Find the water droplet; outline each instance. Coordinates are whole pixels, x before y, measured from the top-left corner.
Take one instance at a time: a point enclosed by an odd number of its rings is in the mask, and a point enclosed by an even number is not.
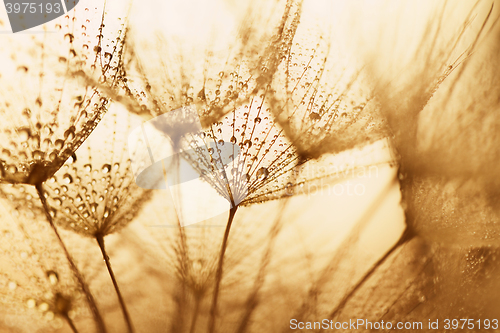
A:
[[[314,112],[312,112],[309,114],[309,118],[313,121],[318,121],[322,118],[321,117],[318,113]]]
[[[11,290],[15,290],[17,287],[17,283],[12,281],[8,283],[8,288]]]
[[[90,208],[92,212],[96,212],[98,205],[97,203],[92,203],[91,205],[90,203]]]
[[[102,172],[106,174],[110,172],[111,168],[111,165],[109,164],[105,164],[104,166],[103,164],[102,171]]]
[[[76,153],[73,153],[70,157],[69,159],[68,157],[68,163],[72,164],[76,162],[77,158]]]
[[[244,144],[247,148],[251,148],[252,144],[252,141],[248,139],[248,140],[245,141]]]
[[[70,141],[74,139],[75,135],[75,127],[73,126],[72,125],[69,129],[64,132],[64,136],[65,140],[70,140]]]
[[[256,176],[258,181],[262,181],[266,179],[268,177],[269,173],[268,169],[264,167],[262,167],[257,171]]]
[[[68,39],[69,42],[72,43],[74,39],[74,35],[69,33],[65,34],[64,38],[67,39]]]
[[[73,179],[71,175],[69,174],[65,174],[62,179],[66,184],[71,184],[73,181]],[[66,190],[67,192],[67,187]]]
[[[24,128],[19,128],[17,131],[19,138],[22,141],[27,141],[28,139],[31,135],[31,129],[28,127],[22,127]]]
[[[36,301],[33,299],[29,299],[27,302],[27,307],[30,308],[34,308],[36,305]]]
[[[64,144],[64,140],[59,139],[55,141],[54,145],[56,149],[61,150]]]
[[[87,172],[91,172],[92,171],[92,167],[91,164],[85,164],[84,166],[84,170]]]
[[[22,112],[22,115],[27,118],[30,118],[31,114],[31,110],[29,108],[25,108]]]
[[[44,302],[40,304],[38,308],[41,312],[44,312],[48,310],[49,309],[49,305],[46,303]]]
[[[231,143],[236,144],[237,140],[235,136],[232,136],[230,140]]]
[[[38,160],[42,160],[44,157],[45,153],[39,150],[36,150],[32,152],[33,159]]]
[[[260,123],[261,122],[261,118],[259,117],[257,117],[254,119],[255,123]]]
[[[58,274],[56,272],[52,271],[48,271],[47,274],[48,279],[51,284],[52,285],[56,285],[59,281]]]
[[[54,314],[52,311],[48,311],[45,316],[46,320],[50,321],[54,319],[55,315]]]

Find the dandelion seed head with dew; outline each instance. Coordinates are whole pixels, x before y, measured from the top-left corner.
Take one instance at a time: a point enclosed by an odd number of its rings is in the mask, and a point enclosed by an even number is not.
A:
[[[132,95],[137,97],[139,106],[135,112],[157,115],[186,106],[196,104],[199,111],[202,125],[206,126],[218,121],[221,117],[247,101],[252,96],[263,90],[270,81],[278,64],[289,48],[298,23],[301,1],[261,2],[257,5],[250,2],[236,6],[232,12],[225,3],[206,3],[194,1],[190,6],[167,4],[158,5],[167,12],[177,12],[178,16],[168,21],[163,18],[145,16],[143,4],[134,11],[130,19],[137,27],[130,32],[131,58],[127,81]],[[220,16],[220,20],[214,19],[213,15]],[[146,17],[148,21],[147,25],[142,23]],[[144,39],[144,35],[156,37]],[[195,22],[191,22],[195,17],[199,19]]]
[[[108,99],[93,84],[83,84],[74,73],[79,72],[98,77],[110,87],[117,86],[122,46],[120,39],[116,42],[115,37],[121,37],[120,33],[110,31],[106,38],[100,33],[103,7],[98,5],[94,10],[80,6],[69,14],[52,21],[43,27],[44,31],[38,34],[18,34],[14,36],[2,34],[2,44],[9,46],[2,49],[1,56],[3,66],[0,76],[2,84],[2,103],[0,111],[4,122],[0,131],[2,138],[1,165],[2,180],[7,182],[37,184],[49,178],[83,142],[99,121],[107,108]],[[116,44],[105,46],[104,43]],[[104,53],[111,55],[106,58]]]
[[[183,156],[215,191],[200,194],[209,203],[215,195],[223,199],[226,213],[182,229],[174,207],[175,193],[157,191],[150,202],[134,192],[118,206],[116,215],[103,216],[113,209],[113,192],[121,186],[120,179],[129,168],[114,170],[114,160],[123,149],[112,145],[113,163],[94,150],[78,150],[43,188],[51,209],[45,213],[59,225],[72,230],[70,219],[56,221],[66,214],[55,199],[67,192],[65,206],[79,218],[95,201],[84,196],[94,190],[110,196],[95,208],[102,221],[93,231],[108,233],[122,251],[117,278],[138,289],[125,297],[127,302],[144,308],[131,314],[149,332],[192,332],[212,330],[224,332],[287,332],[292,316],[304,320],[366,318],[372,321],[439,319],[497,314],[498,254],[496,247],[496,181],[490,181],[495,159],[494,112],[458,112],[446,101],[450,97],[465,109],[496,110],[494,70],[472,57],[481,52],[464,52],[459,36],[476,16],[462,15],[469,5],[456,6],[457,20],[448,21],[451,5],[366,3],[358,4],[334,2],[330,12],[319,1],[254,3],[249,7],[231,1],[198,3],[192,9],[182,4],[164,3],[150,16],[151,7],[138,3],[141,19],[132,19],[128,58],[121,73],[101,80],[101,71],[76,73],[82,86],[98,87],[127,106],[131,112],[149,119],[182,108],[195,108],[203,123],[203,135],[190,141],[188,137],[173,143],[202,149],[184,149]],[[343,182],[375,165],[390,179],[379,194],[369,193],[350,202],[312,189]],[[33,221],[43,214],[32,188],[18,192],[18,184],[3,189],[4,197]],[[66,300],[71,300],[71,309],[78,309],[77,296],[51,297],[25,302],[29,309],[50,309],[56,319],[66,312]],[[98,292],[107,326],[123,332],[112,292]],[[400,200],[414,234],[402,233],[400,241],[390,245],[389,236],[405,226],[387,226]],[[148,20],[157,14],[164,22],[160,33],[149,33]],[[37,274],[50,283],[63,275],[52,267]],[[9,276],[1,289],[17,291],[25,283]],[[73,237],[94,236],[79,228],[77,234],[61,230],[73,250]],[[106,43],[88,47],[103,56],[97,61],[121,58],[105,54]],[[125,99],[107,84],[118,78],[128,95]],[[123,126],[112,110],[103,118],[117,128]],[[225,225],[229,202],[242,207]],[[103,148],[116,136],[113,130],[99,135]],[[233,223],[227,246],[220,251],[226,225]],[[143,265],[150,266],[127,280],[124,274]],[[471,68],[453,78],[465,60],[471,60]],[[23,182],[38,183],[52,175],[47,173]],[[51,327],[26,320],[27,329]],[[311,21],[311,10],[330,23]],[[214,289],[220,287],[219,301],[209,301]],[[360,56],[362,63],[351,66],[349,56]],[[100,273],[98,266],[90,266],[90,279]],[[474,83],[485,79],[484,90],[475,90]],[[91,174],[86,181],[86,159],[91,160]],[[449,95],[443,87],[453,91],[454,79],[461,88]],[[477,142],[484,150],[470,144],[461,152],[462,143]],[[352,228],[346,214],[357,212]],[[400,190],[394,168],[395,155],[398,163]],[[315,30],[316,22],[333,35]],[[191,210],[200,209],[188,195]],[[412,24],[418,31],[413,35],[406,31]],[[346,53],[343,43],[352,46],[355,51]],[[78,211],[78,195],[86,205]],[[440,24],[454,28],[444,34]],[[458,41],[457,54],[448,48]],[[57,254],[49,243],[48,256]],[[83,324],[89,314],[79,312]],[[216,20],[214,30],[204,29]],[[484,161],[486,173],[478,173]],[[81,191],[83,183],[93,190]],[[481,57],[495,56],[488,50]],[[346,23],[354,17],[355,27]],[[235,29],[223,30],[226,23]],[[0,329],[11,332],[14,326]],[[367,223],[376,218],[380,224]],[[93,224],[88,219],[81,226]]]
[[[387,135],[386,127],[378,111],[378,107],[368,83],[363,65],[358,55],[347,50],[333,35],[338,35],[329,16],[317,14],[323,10],[336,16],[333,4],[306,2],[303,7],[303,19],[298,27],[289,51],[285,55],[272,79],[268,96],[268,104],[275,120],[282,128],[285,135],[296,148],[298,153],[302,159],[316,158],[325,153],[336,153],[374,143]]]
[[[391,140],[399,160],[402,201],[410,237],[426,241],[428,247],[425,251],[431,256],[430,268],[423,275],[433,281],[421,291],[429,297],[410,317],[428,311],[438,319],[451,315],[458,316],[472,313],[485,315],[498,311],[498,306],[490,286],[498,284],[492,278],[496,273],[498,251],[495,244],[498,237],[497,164],[491,162],[496,158],[498,149],[495,112],[499,105],[494,93],[498,88],[497,76],[498,58],[498,9],[493,2],[477,2],[457,7],[429,2],[420,4],[419,8],[403,6],[397,22],[390,19],[376,23],[372,13],[362,10],[356,22],[363,27],[363,20],[369,21],[360,37],[365,41],[357,46],[360,53],[369,50],[371,41],[376,43],[366,56],[373,79],[381,110],[393,135]],[[483,260],[475,260],[474,270],[463,268],[471,266],[469,257],[484,252]],[[385,45],[391,56],[374,58],[381,45]],[[415,36],[410,44],[405,36],[407,32]],[[468,292],[464,294],[455,292],[466,285]],[[373,12],[380,16],[389,14],[383,10]],[[378,33],[373,40],[369,31]],[[475,270],[489,273],[476,275]],[[416,16],[414,9],[424,14]],[[423,19],[423,23],[412,23]],[[380,28],[374,30],[374,24]]]
[[[105,236],[118,231],[133,220],[143,201],[147,200],[150,193],[136,185],[131,168],[130,159],[126,138],[132,127],[138,123],[138,116],[129,113],[116,104],[85,142],[65,164],[44,185],[48,204],[54,213],[53,218],[56,224],[80,234],[93,237],[97,235]]]

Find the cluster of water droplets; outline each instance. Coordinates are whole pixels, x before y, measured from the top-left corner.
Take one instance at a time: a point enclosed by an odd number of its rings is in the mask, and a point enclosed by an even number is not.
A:
[[[335,153],[366,145],[384,137],[384,128],[381,117],[377,116],[372,100],[371,92],[367,88],[359,65],[353,64],[353,60],[337,50],[335,45],[323,37],[325,31],[311,23],[299,26],[289,53],[282,60],[273,78],[270,91],[269,102],[273,115],[289,139],[297,148],[300,155],[305,158],[316,158],[325,153]]]
[[[269,11],[253,12],[254,3],[243,14],[245,18],[231,34],[231,39],[220,49],[215,46],[220,42],[208,40],[207,44],[190,46],[170,40],[171,31],[164,28],[161,22],[150,22],[141,35],[136,35],[137,31],[131,31],[130,44],[134,52],[130,61],[136,65],[128,71],[126,88],[129,96],[133,97],[137,103],[130,109],[141,114],[151,114],[155,116],[183,107],[195,104],[200,114],[202,125],[206,126],[219,121],[225,115],[237,108],[248,103],[251,97],[261,93],[270,82],[279,63],[289,49],[298,24],[300,13],[300,2],[285,1],[273,3],[263,2],[255,8],[269,7]],[[141,19],[132,15],[131,22]],[[149,35],[159,37],[154,39],[143,37]],[[156,28],[153,34],[144,31]],[[210,31],[211,26],[206,26],[205,30]],[[171,47],[172,43],[176,43],[176,47]]]
[[[414,220],[409,222],[412,227],[425,238],[445,244],[467,244],[477,246],[487,246],[493,244],[495,239],[499,237],[499,231],[500,215],[491,202],[492,198],[477,184],[472,181],[449,181],[435,177],[412,178],[410,184],[406,179],[402,180],[404,190],[406,194],[406,206]]]
[[[132,115],[117,106],[105,117],[100,125],[77,151],[44,185],[48,204],[51,208],[50,214],[57,224],[83,235],[94,236],[98,234],[104,236],[116,231],[130,222],[133,218],[139,202],[146,197],[146,192],[136,185],[130,162],[127,144],[127,134],[130,128]]]
[[[243,205],[258,198],[261,202],[271,198],[273,191],[285,188],[288,174],[298,162],[294,148],[284,137],[280,128],[275,124],[265,101],[264,94],[260,97],[253,97],[250,102],[227,115],[220,121],[213,124],[191,140],[186,140],[186,144],[192,149],[185,149],[185,157],[199,172],[205,180],[218,190],[218,192],[230,202]],[[200,146],[200,140],[204,143]]]
[[[118,26],[114,32],[110,31],[106,40],[102,34],[102,7],[91,11],[88,7],[80,6],[76,11],[57,19],[50,25],[51,33],[12,37],[8,35],[2,36],[2,42],[10,46],[2,51],[0,56],[5,66],[0,74],[0,81],[2,85],[0,112],[4,121],[0,129],[0,137],[3,143],[0,149],[0,169],[2,179],[14,183],[26,183],[35,184],[44,181],[60,167],[64,162],[83,142],[95,127],[108,107],[108,99],[98,88],[97,81],[111,88],[118,85],[118,78],[121,73],[122,33]],[[86,77],[95,77],[95,81],[82,79]],[[93,49],[88,45],[96,45]]]
[[[51,329],[62,328],[66,317],[73,318],[86,311],[84,301],[77,283],[63,253],[59,250],[59,245],[52,231],[46,223],[39,223],[44,216],[43,208],[36,201],[36,193],[31,186],[2,184],[0,190],[2,203],[0,232],[3,241],[0,247],[0,264],[3,268],[0,278],[0,290],[1,298],[0,302],[4,315],[0,320],[5,326],[19,328],[27,332],[32,331],[34,327]]]

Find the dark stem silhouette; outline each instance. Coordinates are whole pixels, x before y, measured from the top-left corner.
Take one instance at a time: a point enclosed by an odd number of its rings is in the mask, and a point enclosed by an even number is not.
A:
[[[223,271],[223,265],[225,252],[227,247],[228,239],[232,223],[237,210],[239,206],[234,206],[230,210],[228,220],[225,231],[221,248],[219,256],[218,263],[215,280],[215,284],[213,294],[212,302],[210,311],[210,315],[208,331],[210,333],[215,333],[215,324],[217,312],[217,307],[220,285],[222,279]]]
[[[88,286],[70,254],[61,237],[53,221],[44,193],[42,185],[40,184],[35,185],[37,192],[43,206],[47,220],[55,235],[60,245],[64,252],[73,273],[77,279],[83,292],[86,296],[87,302],[93,315],[95,321],[99,332],[103,333],[107,332],[103,319],[98,309],[94,298]]]
[[[196,324],[198,317],[200,304],[201,300],[201,296],[200,295],[196,295],[195,298],[195,307],[193,316],[189,333],[194,333],[195,331]]]
[[[350,290],[343,298],[339,304],[332,310],[328,317],[333,319],[339,316],[347,303],[354,295],[369,279],[376,271],[394,252],[413,238],[407,227],[397,242],[376,262]]]
[[[111,265],[109,258],[105,249],[104,238],[102,234],[96,234],[95,237],[103,256],[105,262],[107,267],[108,272],[112,281],[115,291],[117,295],[122,312],[127,325],[128,331],[130,333],[134,333],[134,329],[125,303],[121,293],[113,271]]]
[[[66,314],[63,316],[66,321],[70,327],[73,332],[74,333],[79,333],[76,327],[71,319],[71,318]]]

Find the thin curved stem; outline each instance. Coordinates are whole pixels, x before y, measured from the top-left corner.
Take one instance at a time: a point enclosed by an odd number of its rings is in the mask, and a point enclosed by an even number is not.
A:
[[[103,256],[105,262],[116,293],[117,295],[122,312],[127,325],[128,331],[130,333],[134,333],[134,330],[131,319],[117,282],[113,271],[111,265],[109,258],[105,249],[104,239],[102,234],[96,234],[95,237]]]
[[[39,197],[42,203],[45,213],[47,220],[53,231],[60,245],[64,252],[73,273],[77,279],[83,292],[86,296],[87,302],[93,315],[95,321],[99,332],[102,333],[106,333],[107,331],[102,317],[98,309],[94,298],[90,290],[81,273],[77,267],[75,263],[63,241],[57,229],[49,212],[49,208],[44,193],[43,188],[41,184],[35,185]]]
[[[64,318],[70,327],[73,332],[74,333],[79,333],[76,327],[71,319],[67,314],[63,316],[65,317]]]
[[[403,245],[413,238],[408,228],[403,232],[400,238],[392,247],[388,249],[386,253],[375,263],[372,266],[363,276],[343,298],[339,304],[332,310],[328,317],[333,319],[337,316],[339,316],[347,303],[352,297],[376,271],[393,253]]]
[[[199,308],[201,299],[201,297],[197,295],[195,299],[195,307],[193,316],[189,333],[194,333],[199,312]]]
[[[224,257],[226,249],[231,226],[238,207],[239,206],[235,206],[229,210],[229,215],[228,220],[225,231],[221,248],[219,256],[218,265],[216,273],[215,284],[212,301],[210,312],[210,315],[208,331],[210,333],[215,333],[215,324],[217,312],[217,307],[220,285],[222,279],[223,271],[223,267]]]

